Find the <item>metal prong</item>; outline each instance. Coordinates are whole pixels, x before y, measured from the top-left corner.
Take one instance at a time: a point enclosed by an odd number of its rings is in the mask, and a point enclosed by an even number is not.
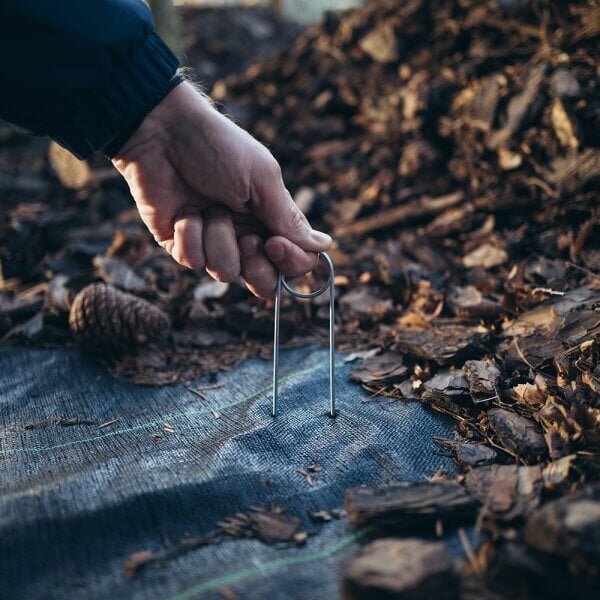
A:
[[[274,335],[273,376],[272,417],[277,416],[278,400],[278,379],[279,357],[280,325],[280,314],[282,287],[286,289],[292,296],[305,299],[315,298],[329,288],[330,293],[329,328],[329,367],[330,372],[329,393],[329,416],[335,417],[336,413],[335,402],[335,295],[334,266],[328,254],[324,252],[319,255],[325,260],[329,269],[329,276],[327,282],[320,288],[314,292],[306,293],[299,292],[288,285],[284,277],[279,275],[277,281],[275,300]]]
[[[278,380],[279,358],[280,332],[280,314],[281,300],[282,276],[278,275],[277,279],[275,299],[274,332],[273,372],[273,386],[272,409],[272,416],[277,417],[278,399]]]
[[[334,270],[333,264],[329,256],[324,253],[325,257],[330,269],[330,278],[329,283],[330,299],[329,322],[329,350],[330,372],[330,386],[329,416],[333,418],[336,414],[335,401],[335,293]]]

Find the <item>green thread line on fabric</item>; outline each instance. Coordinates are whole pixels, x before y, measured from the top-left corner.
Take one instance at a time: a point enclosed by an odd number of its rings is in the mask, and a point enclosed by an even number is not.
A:
[[[355,542],[374,530],[374,527],[365,527],[342,539],[332,545],[312,554],[278,559],[267,562],[259,566],[249,567],[230,574],[217,577],[191,587],[184,591],[168,599],[170,600],[188,600],[201,593],[216,589],[221,586],[235,584],[254,575],[275,571],[285,567],[311,562],[329,557]]]
[[[198,416],[212,413],[213,408],[200,410],[191,410],[164,416],[159,419],[140,424],[130,427],[116,430],[99,435],[45,447],[36,447],[14,448],[0,450],[0,456],[19,453],[32,453],[56,450],[113,437],[147,428],[164,424],[165,421],[170,421],[189,416]],[[232,408],[250,401],[269,391],[272,387],[266,386],[256,392],[237,401],[217,408],[222,411]],[[284,382],[299,376],[318,370],[324,366],[322,364],[318,364],[311,367],[291,373],[281,378],[280,381]]]

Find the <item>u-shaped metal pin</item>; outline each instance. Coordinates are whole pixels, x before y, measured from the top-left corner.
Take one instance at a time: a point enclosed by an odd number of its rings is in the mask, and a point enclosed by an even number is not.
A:
[[[329,326],[329,369],[330,373],[329,392],[329,416],[335,417],[336,413],[335,406],[335,355],[335,297],[334,266],[327,253],[323,252],[319,254],[328,266],[329,272],[328,280],[318,290],[308,293],[303,293],[291,288],[282,275],[278,276],[276,288],[275,303],[274,332],[273,377],[272,416],[276,418],[278,411],[278,383],[280,332],[280,315],[282,288],[295,297],[305,299],[315,298],[329,289],[330,293]]]

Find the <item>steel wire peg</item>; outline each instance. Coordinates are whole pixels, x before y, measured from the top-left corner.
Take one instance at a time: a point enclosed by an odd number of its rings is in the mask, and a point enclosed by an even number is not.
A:
[[[275,299],[274,334],[273,377],[272,416],[276,417],[278,413],[278,389],[279,367],[280,327],[280,316],[282,287],[292,296],[303,299],[311,299],[320,295],[329,289],[330,293],[329,324],[329,401],[328,414],[331,418],[336,416],[335,401],[335,366],[334,362],[335,342],[335,296],[334,267],[331,259],[327,253],[323,252],[319,256],[327,265],[329,272],[328,280],[317,290],[309,293],[302,293],[291,287],[280,273],[277,280]]]

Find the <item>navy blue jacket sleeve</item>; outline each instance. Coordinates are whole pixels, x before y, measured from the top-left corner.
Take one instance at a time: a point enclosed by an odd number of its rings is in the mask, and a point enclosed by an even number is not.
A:
[[[142,0],[0,0],[0,119],[35,134],[48,135],[83,159],[135,126],[162,98],[171,87],[179,63],[175,56],[154,32],[151,12]]]

